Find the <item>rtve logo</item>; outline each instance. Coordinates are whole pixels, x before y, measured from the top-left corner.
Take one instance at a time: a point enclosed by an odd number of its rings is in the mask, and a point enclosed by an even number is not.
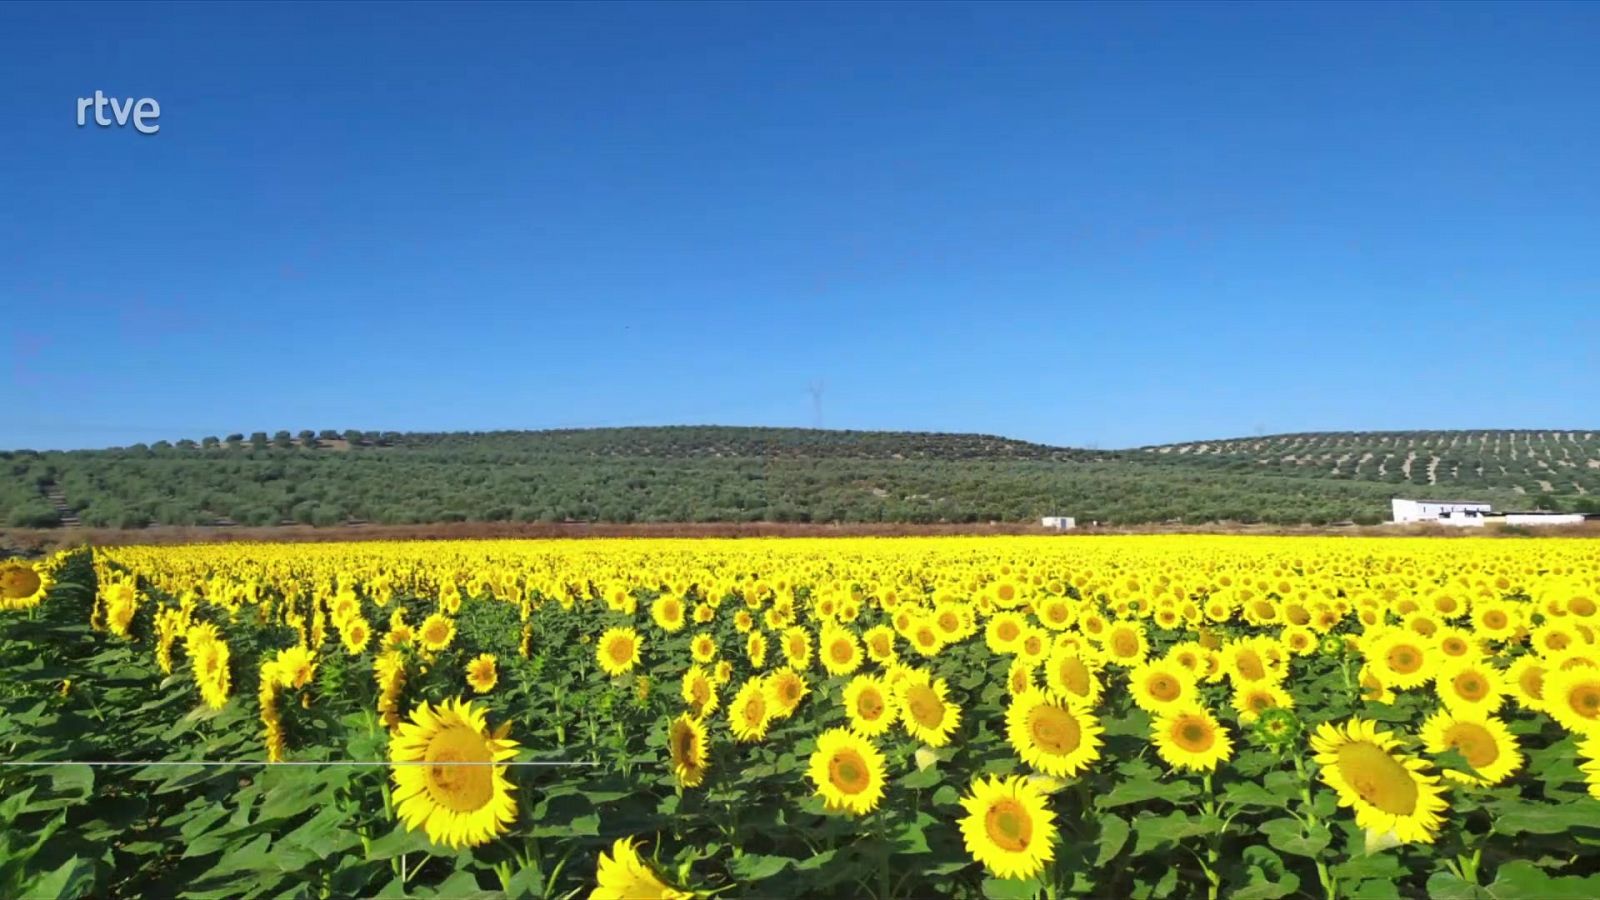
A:
[[[160,104],[152,98],[128,98],[124,101],[107,97],[98,89],[92,97],[77,97],[77,125],[83,128],[87,123],[86,111],[93,106],[95,123],[101,127],[126,126],[131,119],[134,128],[142,134],[156,134],[161,126],[153,121],[160,116]],[[104,111],[108,105],[112,115],[108,118]]]

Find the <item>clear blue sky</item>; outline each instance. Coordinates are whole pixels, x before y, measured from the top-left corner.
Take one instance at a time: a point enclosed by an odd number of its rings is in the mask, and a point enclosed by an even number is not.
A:
[[[1302,5],[626,5],[0,5],[0,386],[0,447],[83,447],[284,428],[439,430],[639,424],[812,424],[811,381],[822,378],[825,426],[989,432],[1061,444],[1111,447],[1282,430],[1600,426],[1600,4]],[[76,99],[94,92],[160,101],[160,134],[76,126]]]

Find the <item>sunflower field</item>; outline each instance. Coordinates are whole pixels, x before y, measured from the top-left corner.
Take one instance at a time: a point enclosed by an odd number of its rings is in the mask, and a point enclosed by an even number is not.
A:
[[[83,549],[0,566],[0,897],[928,897],[1547,898],[1600,896],[1600,542],[1579,540],[1142,536],[1072,537],[513,541],[212,545]]]

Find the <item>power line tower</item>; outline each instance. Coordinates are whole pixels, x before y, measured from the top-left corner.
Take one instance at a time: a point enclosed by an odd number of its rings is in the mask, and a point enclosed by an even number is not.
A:
[[[813,427],[819,429],[823,427],[822,399],[826,386],[825,380],[818,379],[812,381],[808,386],[808,391],[811,396],[813,412]]]

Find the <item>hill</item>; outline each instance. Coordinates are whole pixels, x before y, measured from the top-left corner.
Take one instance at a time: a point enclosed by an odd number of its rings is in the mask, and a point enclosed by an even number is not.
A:
[[[1502,506],[1588,508],[1600,494],[1600,444],[1594,432],[1414,432],[1281,435],[1109,451],[1054,447],[988,435],[687,426],[481,433],[279,432],[98,450],[0,453],[0,525],[138,527],[146,525],[410,524],[465,521],[582,522],[1015,522],[1057,513],[1110,524],[1227,521],[1280,523],[1382,522],[1391,496],[1446,497],[1465,492]]]
[[[1518,503],[1527,507],[1539,502],[1560,505],[1558,497],[1600,496],[1600,431],[1483,431],[1338,432],[1286,434],[1140,448],[1133,456],[1200,470],[1275,474],[1300,478],[1374,482],[1391,485],[1399,492],[1421,487],[1448,487],[1459,493],[1478,493],[1486,490],[1525,495]]]

